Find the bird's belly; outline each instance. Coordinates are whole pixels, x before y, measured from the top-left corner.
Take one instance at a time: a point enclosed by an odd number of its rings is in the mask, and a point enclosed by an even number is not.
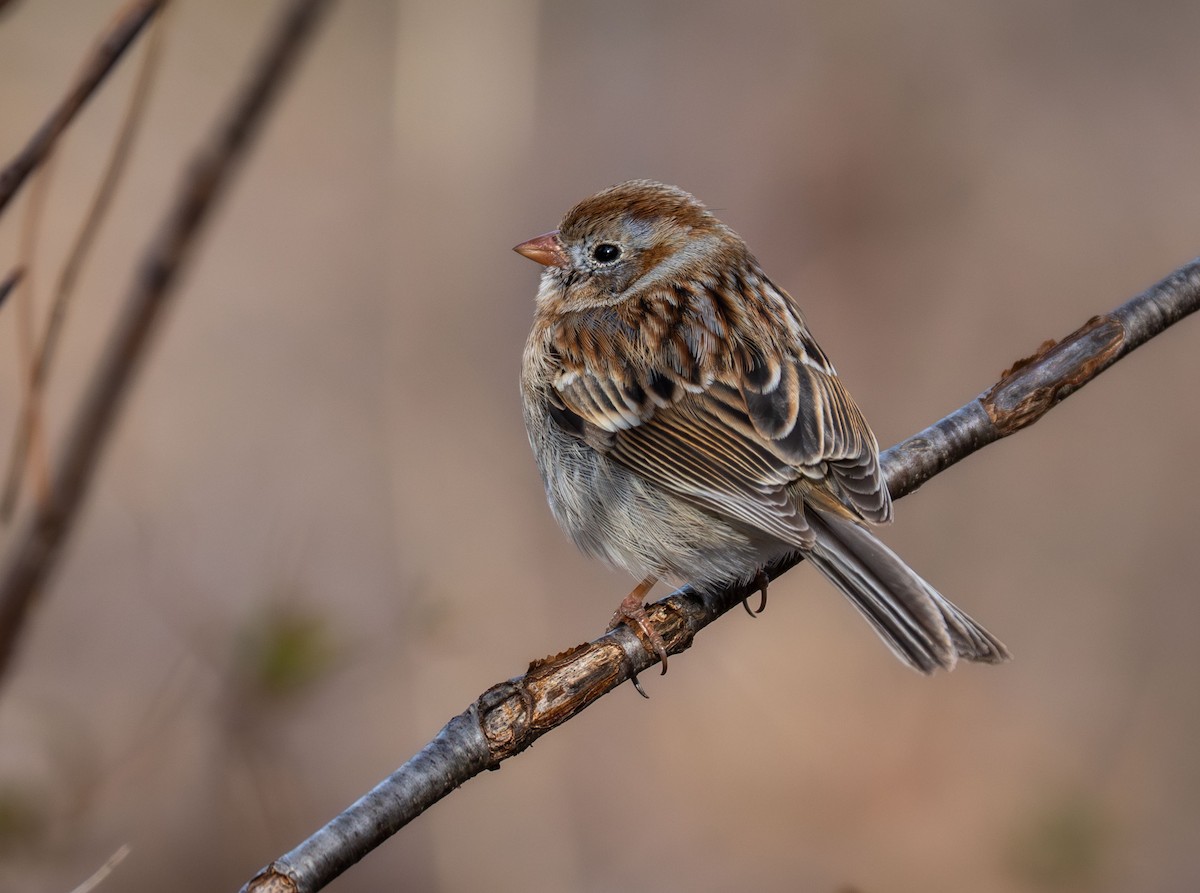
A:
[[[788,550],[774,539],[753,536],[646,480],[550,423],[544,431],[540,450],[535,448],[550,507],[557,521],[582,551],[622,568],[638,578],[653,575],[679,583],[689,582],[702,587],[752,579],[764,562]]]

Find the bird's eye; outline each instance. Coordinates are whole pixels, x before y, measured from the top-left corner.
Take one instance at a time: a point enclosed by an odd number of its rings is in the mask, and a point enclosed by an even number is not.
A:
[[[621,248],[617,245],[610,243],[600,243],[592,250],[592,256],[595,261],[602,264],[607,264],[615,262],[621,255]]]

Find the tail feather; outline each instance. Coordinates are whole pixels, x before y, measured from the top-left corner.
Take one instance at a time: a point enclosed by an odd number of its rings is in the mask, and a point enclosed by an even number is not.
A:
[[[939,668],[951,669],[959,658],[995,664],[1010,658],[1005,646],[909,568],[896,554],[856,522],[809,508],[807,519],[816,535],[816,544],[807,555],[817,568],[847,596],[873,626],[878,634],[899,658],[922,673],[930,673]]]

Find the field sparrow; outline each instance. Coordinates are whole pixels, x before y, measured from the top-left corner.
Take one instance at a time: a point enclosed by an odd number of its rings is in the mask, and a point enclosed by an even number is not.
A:
[[[566,214],[558,230],[517,245],[515,251],[545,266],[536,300],[535,321],[524,352],[522,382],[524,421],[553,515],[579,548],[643,579],[619,607],[612,624],[627,623],[666,665],[664,642],[648,627],[642,599],[660,577],[705,588],[764,579],[761,568],[787,553],[800,552],[854,603],[897,657],[922,673],[953,666],[958,658],[994,663],[1008,658],[1006,647],[916,574],[865,526],[890,522],[893,504],[880,471],[877,440],[788,294],[771,282],[743,241],[692,196],[675,187],[639,180],[616,185],[584,200]]]

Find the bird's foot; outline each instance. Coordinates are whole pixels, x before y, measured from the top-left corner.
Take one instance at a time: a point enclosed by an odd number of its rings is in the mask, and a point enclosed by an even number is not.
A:
[[[665,640],[649,625],[644,603],[645,596],[657,581],[657,577],[647,577],[620,603],[611,620],[608,627],[610,631],[621,625],[625,625],[636,634],[648,652],[657,656],[662,665],[662,675],[667,672],[668,658]],[[645,695],[635,677],[633,681],[639,692]]]

